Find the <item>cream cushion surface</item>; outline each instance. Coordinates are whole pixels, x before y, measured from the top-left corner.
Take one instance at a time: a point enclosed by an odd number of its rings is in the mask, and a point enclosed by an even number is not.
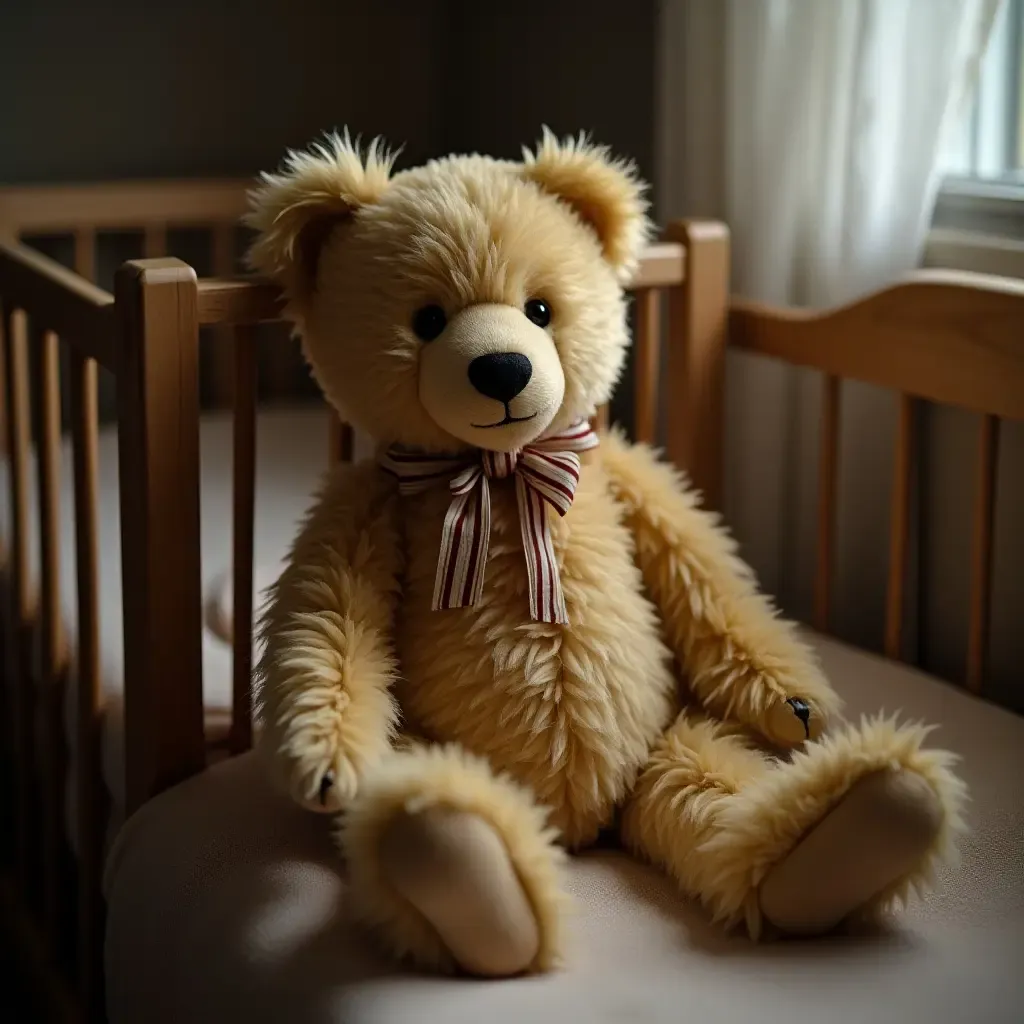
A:
[[[970,834],[960,865],[940,879],[940,892],[911,908],[896,925],[874,934],[757,946],[707,925],[699,909],[687,905],[662,874],[609,849],[573,859],[567,881],[576,900],[566,969],[548,976],[490,983],[419,975],[391,966],[349,917],[343,868],[329,838],[330,820],[298,810],[269,788],[252,754],[222,763],[153,800],[125,825],[110,855],[105,882],[109,911],[106,956],[111,1024],[174,1024],[234,1021],[298,1024],[445,1022],[727,1022],[988,1024],[1024,1021],[1024,720],[943,683],[822,637],[811,636],[852,717],[882,709],[941,724],[934,739],[963,755],[962,773],[971,788]]]

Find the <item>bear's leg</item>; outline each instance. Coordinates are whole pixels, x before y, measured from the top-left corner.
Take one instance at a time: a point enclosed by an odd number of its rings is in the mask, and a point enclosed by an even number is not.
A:
[[[505,976],[551,968],[558,956],[558,928],[562,899],[557,872],[564,855],[533,796],[506,778],[495,775],[487,764],[455,746],[414,746],[394,753],[367,777],[341,824],[337,839],[349,866],[353,902],[359,914],[397,954],[423,966],[487,976]]]
[[[715,722],[686,717],[685,712],[659,743],[638,782],[624,817],[624,839],[633,849],[669,869],[686,892],[704,902],[717,920],[731,925],[742,921],[756,938],[766,920],[785,934],[808,935],[826,933],[850,918],[887,908],[927,881],[959,828],[963,786],[950,770],[951,755],[921,748],[928,730],[878,719],[810,745],[787,762],[773,763]]]

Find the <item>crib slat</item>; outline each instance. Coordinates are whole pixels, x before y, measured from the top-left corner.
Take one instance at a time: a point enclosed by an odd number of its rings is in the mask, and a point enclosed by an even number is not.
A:
[[[838,455],[840,412],[840,378],[828,374],[824,379],[819,476],[816,570],[814,590],[814,624],[817,629],[827,632],[830,616],[838,472]]]
[[[6,309],[4,314],[6,343],[5,356],[5,381],[7,388],[7,427],[10,446],[11,470],[11,484],[10,488],[13,555],[12,572],[14,582],[15,612],[24,623],[31,612],[32,596],[28,562],[28,486],[30,431],[30,397],[28,367],[27,319],[23,312]]]
[[[353,457],[354,438],[351,426],[340,419],[332,409],[329,426],[329,458],[332,465],[341,462],[351,462]]]
[[[252,654],[255,481],[257,354],[255,333],[251,327],[236,327],[234,341],[235,375],[233,389],[234,403],[233,436],[233,602],[232,625],[233,649],[233,684],[231,729],[228,749],[235,755],[252,747],[252,705],[251,692]]]
[[[157,258],[167,255],[167,225],[162,223],[152,223],[145,226],[144,231],[143,249],[145,258]]]
[[[65,654],[62,616],[60,606],[59,568],[60,564],[59,525],[61,402],[59,364],[59,339],[55,333],[48,331],[43,334],[40,350],[40,368],[41,432],[38,452],[40,507],[42,529],[40,533],[41,549],[41,589],[43,620],[43,673],[51,678],[61,668]]]
[[[6,373],[6,349],[7,327],[5,309],[0,299],[0,450],[9,462],[9,441]],[[0,537],[0,565],[7,567],[7,549],[5,541]]]
[[[215,403],[229,406],[233,399],[235,368],[232,353],[232,337],[229,325],[219,324],[213,327],[213,344],[208,346],[210,392]],[[219,222],[212,225],[211,240],[211,260],[214,277],[231,278],[235,271],[235,227],[232,223]]]
[[[660,353],[660,290],[653,288],[637,291],[635,298],[634,365],[635,391],[635,436],[637,441],[651,444],[655,442],[657,430],[657,408]]]
[[[96,281],[96,240],[95,231],[92,227],[84,226],[78,228],[74,233],[74,267],[77,274],[89,281]]]
[[[19,868],[27,881],[31,863],[33,810],[36,805],[32,791],[36,759],[33,729],[34,709],[30,651],[33,599],[28,550],[29,496],[29,449],[30,443],[27,320],[23,312],[5,306],[3,310],[7,429],[9,444],[11,550],[12,604],[11,611],[12,635],[11,667],[12,721],[16,760]]]
[[[607,430],[610,424],[610,408],[608,404],[604,404],[597,409],[595,414],[591,419],[591,426],[596,431],[602,431]]]
[[[70,350],[70,410],[74,488],[75,554],[77,608],[76,697],[76,826],[79,843],[78,878],[78,957],[79,979],[86,1007],[95,1005],[100,996],[101,910],[100,884],[103,840],[104,810],[100,755],[100,717],[101,705],[99,655],[98,521],[97,516],[98,428],[97,365],[72,346]]]
[[[888,658],[898,659],[902,651],[904,607],[910,516],[911,477],[913,470],[913,457],[915,438],[915,399],[908,395],[901,395],[895,453],[893,484],[890,515],[890,541],[886,615],[885,652]]]
[[[59,523],[61,407],[59,369],[59,343],[56,334],[48,331],[43,334],[39,351],[40,404],[40,434],[37,449],[39,482],[42,637],[40,694],[44,713],[42,764],[45,793],[43,804],[43,886],[45,919],[50,940],[55,941],[59,935],[60,857],[64,803],[62,748],[62,701],[65,652],[60,593],[60,536]]]
[[[292,377],[294,346],[288,342],[286,338],[281,338],[266,347],[263,360],[265,368],[265,378],[268,394],[272,397],[281,399],[288,397],[294,386],[294,381]]]
[[[204,731],[202,641],[203,617],[200,553],[199,354],[196,281],[194,271],[180,260],[127,261],[114,274],[118,330],[118,452],[124,640],[125,811],[130,814],[159,792],[204,768],[206,760]]]
[[[987,664],[989,630],[996,480],[1000,420],[994,416],[988,415],[981,418],[978,442],[978,459],[975,498],[973,544],[972,549],[969,627],[966,678],[968,688],[975,693],[981,692]]]

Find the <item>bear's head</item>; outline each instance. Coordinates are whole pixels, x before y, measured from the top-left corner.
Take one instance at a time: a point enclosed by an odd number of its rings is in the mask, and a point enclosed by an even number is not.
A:
[[[649,230],[643,186],[630,165],[583,138],[560,142],[546,129],[536,152],[524,151],[522,163],[477,156],[452,156],[393,174],[393,157],[377,140],[363,153],[345,133],[302,153],[290,153],[281,173],[266,174],[252,194],[248,223],[257,233],[248,257],[254,270],[279,282],[316,381],[341,415],[380,442],[448,452],[470,447],[509,452],[592,413],[612,395],[628,345],[624,285],[633,271]]]

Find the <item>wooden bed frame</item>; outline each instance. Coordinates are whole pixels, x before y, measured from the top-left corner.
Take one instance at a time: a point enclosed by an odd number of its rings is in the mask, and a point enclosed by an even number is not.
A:
[[[96,507],[97,365],[112,372],[117,385],[123,584],[127,814],[218,757],[204,734],[202,698],[199,461],[199,328],[212,325],[234,408],[234,698],[227,754],[246,751],[252,739],[250,698],[256,402],[255,326],[280,317],[276,290],[259,280],[222,276],[200,280],[186,263],[163,255],[168,223],[209,224],[221,267],[244,196],[244,183],[199,183],[0,193],[0,231],[65,230],[74,234],[77,274],[15,241],[0,241],[0,295],[5,444],[10,474],[11,534],[3,596],[6,602],[4,695],[12,728],[5,750],[14,772],[16,856],[3,891],[41,978],[73,1019],[102,1020],[102,903],[99,890],[104,812],[98,757],[98,664]],[[981,414],[966,685],[981,690],[988,633],[996,454],[1000,418],[1024,419],[1024,285],[979,275],[922,273],[843,309],[814,315],[729,301],[728,233],[719,223],[677,222],[645,255],[634,281],[633,436],[663,443],[667,457],[687,471],[711,508],[719,505],[722,469],[723,380],[727,345],[819,370],[825,375],[814,625],[827,630],[836,516],[840,381],[853,378],[897,391],[901,408],[892,504],[886,652],[899,656],[907,556],[915,402],[954,404]],[[58,346],[69,353],[78,600],[78,650],[68,651],[59,616],[57,504],[60,443]],[[72,663],[77,666],[78,732],[83,768],[76,777],[81,850],[70,886],[63,883],[61,733],[55,709]],[[96,231],[110,227],[142,230],[146,257],[120,266],[112,295],[90,283]],[[40,573],[38,590],[29,570],[27,487],[34,460],[39,481]],[[336,423],[332,457],[350,458],[351,434]],[[39,747],[33,743],[32,722],[42,708],[48,728]],[[77,939],[69,957],[63,945],[69,928]],[[35,672],[33,644],[42,654]],[[38,425],[32,452],[33,409]]]

